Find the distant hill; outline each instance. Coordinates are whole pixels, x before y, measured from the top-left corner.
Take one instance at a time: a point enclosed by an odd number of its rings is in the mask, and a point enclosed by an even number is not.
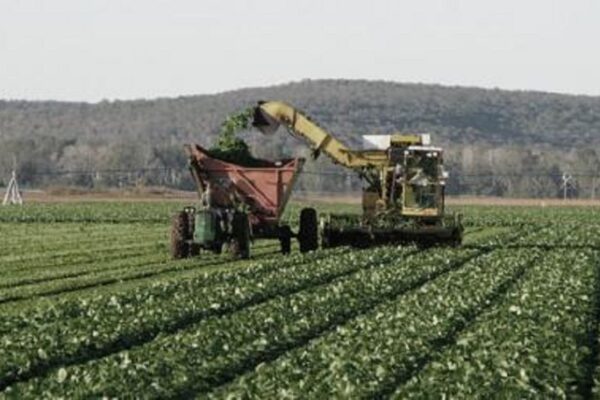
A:
[[[600,97],[576,96],[536,92],[511,91],[374,81],[336,80],[308,80],[263,88],[249,88],[219,94],[145,100],[88,103],[9,101],[0,101],[0,178],[7,175],[15,154],[24,184],[38,185],[52,182],[43,172],[62,170],[84,170],[180,168],[186,164],[180,149],[183,142],[194,141],[206,145],[212,142],[220,124],[228,114],[252,105],[262,99],[277,99],[287,101],[308,113],[313,119],[351,145],[358,144],[363,133],[389,133],[395,131],[431,132],[435,142],[446,146],[450,164],[457,173],[487,172],[517,173],[519,168],[553,173],[568,168],[572,170],[597,170],[600,144]],[[265,139],[250,135],[252,143],[261,142],[259,153],[266,156],[303,153],[304,146],[284,133],[274,139]],[[91,184],[88,179],[64,183]],[[504,189],[493,194],[516,194]],[[113,186],[115,180],[105,180],[104,184]]]

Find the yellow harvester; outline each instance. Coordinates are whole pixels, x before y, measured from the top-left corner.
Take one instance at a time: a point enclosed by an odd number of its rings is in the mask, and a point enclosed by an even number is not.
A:
[[[372,147],[365,150],[350,149],[294,107],[279,101],[260,102],[254,109],[253,125],[266,134],[272,134],[283,124],[290,133],[303,139],[312,147],[315,158],[321,153],[328,155],[335,163],[356,171],[366,184],[362,194],[363,215],[333,214],[323,216],[320,221],[322,243],[324,247],[346,244],[366,246],[372,243],[416,242],[423,245],[438,244],[460,245],[463,229],[459,215],[445,213],[445,186],[448,174],[444,168],[442,148],[429,145],[429,135],[417,134],[366,135],[362,137]]]

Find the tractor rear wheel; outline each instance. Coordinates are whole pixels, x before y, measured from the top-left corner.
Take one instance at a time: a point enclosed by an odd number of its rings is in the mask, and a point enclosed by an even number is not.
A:
[[[188,257],[190,254],[190,246],[188,242],[189,238],[189,221],[188,214],[182,211],[175,214],[172,219],[171,238],[171,254],[174,259],[182,259]]]
[[[317,213],[314,208],[305,208],[301,210],[300,217],[300,224],[298,237],[300,246],[300,251],[304,253],[309,251],[318,250],[318,228]]]
[[[250,229],[247,214],[243,213],[235,213],[232,222],[232,237],[230,245],[230,251],[235,258],[248,259],[250,256]]]

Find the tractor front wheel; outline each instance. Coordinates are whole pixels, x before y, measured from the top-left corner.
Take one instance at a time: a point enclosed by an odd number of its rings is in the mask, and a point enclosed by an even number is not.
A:
[[[187,258],[190,254],[190,244],[188,243],[189,237],[189,223],[188,214],[182,211],[174,215],[172,220],[171,237],[171,254],[174,259],[180,259]]]

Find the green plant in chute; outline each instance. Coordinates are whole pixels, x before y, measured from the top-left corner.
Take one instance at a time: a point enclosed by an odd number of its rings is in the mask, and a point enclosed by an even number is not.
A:
[[[219,136],[216,144],[210,148],[209,153],[215,158],[245,166],[257,166],[262,163],[257,159],[253,157],[246,142],[237,136],[239,132],[250,128],[252,119],[252,109],[250,108],[228,116],[221,126]]]

